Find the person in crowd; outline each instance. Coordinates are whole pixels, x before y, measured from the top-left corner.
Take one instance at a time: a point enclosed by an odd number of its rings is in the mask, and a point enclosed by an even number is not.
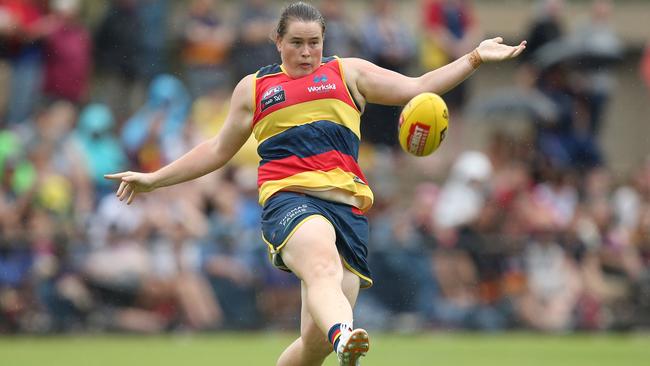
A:
[[[92,41],[90,32],[79,20],[80,4],[79,0],[54,0],[51,7],[52,13],[42,20],[39,25],[43,34],[44,62],[44,72],[43,95],[50,100],[63,99],[78,104],[86,101],[89,92],[92,63]]]
[[[324,54],[333,55],[337,55],[341,57],[347,57],[358,56],[358,44],[359,42],[357,33],[358,31],[351,26],[349,20],[346,16],[348,12],[345,1],[339,0],[327,0],[320,3],[320,10],[328,24],[325,36],[324,49]]]
[[[144,82],[149,82],[156,76],[170,70],[169,48],[170,43],[168,17],[173,8],[172,1],[168,0],[149,0],[145,1],[137,1],[135,9],[138,23],[141,28],[141,32],[135,35],[138,43],[138,50],[136,60],[136,65],[138,73]]]
[[[478,23],[474,14],[472,2],[467,0],[429,0],[424,2],[422,14],[423,18],[423,38],[421,42],[420,62],[423,69],[430,69],[440,67],[470,51],[479,39],[481,35]],[[452,111],[461,110],[467,100],[467,83],[463,83],[446,95],[445,100]]]
[[[191,3],[188,10],[187,20],[184,26],[182,53],[182,57],[189,90],[193,98],[199,98],[207,94],[214,89],[222,89],[230,86],[228,62],[234,39],[234,32],[225,21],[216,11],[217,2],[209,0],[196,0]]]
[[[137,11],[137,0],[112,0],[107,10],[103,16],[93,35],[94,52],[93,57],[95,70],[98,80],[93,91],[93,99],[107,104],[116,115],[116,119],[121,122],[128,117],[142,100],[141,83],[142,76],[138,69],[139,40],[137,36],[142,33],[142,26]]]
[[[383,68],[400,73],[406,73],[416,53],[415,40],[399,17],[395,2],[391,0],[379,0],[374,2],[372,10],[368,16],[362,23],[360,27],[360,53],[363,58]],[[398,148],[397,134],[394,125],[391,129],[391,121],[397,120],[401,109],[395,106],[368,104],[365,109],[362,117],[361,132],[366,141],[374,145],[386,146],[392,148]]]
[[[111,188],[103,177],[106,172],[125,169],[129,166],[129,161],[125,150],[116,132],[116,123],[113,114],[106,104],[94,103],[88,105],[81,110],[75,131],[75,140],[79,145],[85,159],[89,176],[93,183],[96,202],[107,194]]]
[[[239,18],[237,23],[239,26],[236,31],[236,37],[235,44],[232,51],[233,77],[233,82],[237,82],[238,80],[265,65],[279,61],[274,46],[269,40],[269,36],[272,32],[274,23],[274,14],[269,2],[262,0],[247,0],[241,3],[239,10]]]
[[[565,7],[564,0],[539,0],[535,5],[534,18],[529,26],[527,38],[528,42],[528,52],[522,56],[522,61],[530,61],[541,47],[550,42],[561,38],[566,33],[563,16]]]
[[[184,85],[179,79],[169,74],[162,74],[153,79],[149,87],[147,102],[137,110],[135,114],[126,121],[122,129],[122,141],[131,159],[138,166],[148,171],[155,170],[180,155],[183,151],[177,151],[183,146],[177,142],[182,136],[182,132],[187,120],[191,104],[191,98]]]
[[[44,15],[44,10],[40,1],[32,0],[2,0],[0,4],[0,41],[3,45],[3,55],[7,60],[10,67],[10,78],[8,88],[7,110],[3,122],[9,125],[14,125],[24,122],[30,118],[36,107],[41,95],[41,88],[43,76],[43,49],[40,41],[42,36],[38,26]]]

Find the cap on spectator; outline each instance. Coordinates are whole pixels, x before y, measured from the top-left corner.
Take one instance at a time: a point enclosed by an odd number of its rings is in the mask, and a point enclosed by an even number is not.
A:
[[[451,178],[456,181],[468,182],[475,181],[483,182],[490,178],[492,171],[492,165],[489,159],[484,153],[477,151],[468,151],[461,154],[452,167]]]

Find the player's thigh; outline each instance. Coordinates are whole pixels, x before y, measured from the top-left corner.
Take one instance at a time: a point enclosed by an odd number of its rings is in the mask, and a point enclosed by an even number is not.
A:
[[[336,234],[332,225],[328,220],[321,216],[313,216],[308,219],[295,231],[282,250],[282,259],[286,266],[302,280],[309,282],[313,277],[323,275],[342,274],[342,266],[336,246]]]

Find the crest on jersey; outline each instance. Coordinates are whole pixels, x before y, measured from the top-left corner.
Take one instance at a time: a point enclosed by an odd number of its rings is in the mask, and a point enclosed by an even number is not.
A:
[[[286,99],[285,92],[280,84],[279,86],[274,86],[266,90],[262,95],[260,106],[262,111],[263,111],[272,106],[276,104],[284,102]]]

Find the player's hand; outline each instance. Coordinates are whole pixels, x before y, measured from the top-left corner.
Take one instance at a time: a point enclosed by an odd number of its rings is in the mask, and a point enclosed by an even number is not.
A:
[[[510,46],[502,43],[504,38],[498,37],[495,38],[484,40],[479,45],[476,50],[478,51],[480,57],[483,62],[492,62],[510,59],[516,57],[525,50],[527,41],[523,41],[517,46]]]
[[[131,204],[138,193],[149,192],[155,189],[153,173],[144,173],[127,171],[125,172],[104,175],[104,178],[121,182],[116,194],[120,201],[127,199],[127,204]]]

